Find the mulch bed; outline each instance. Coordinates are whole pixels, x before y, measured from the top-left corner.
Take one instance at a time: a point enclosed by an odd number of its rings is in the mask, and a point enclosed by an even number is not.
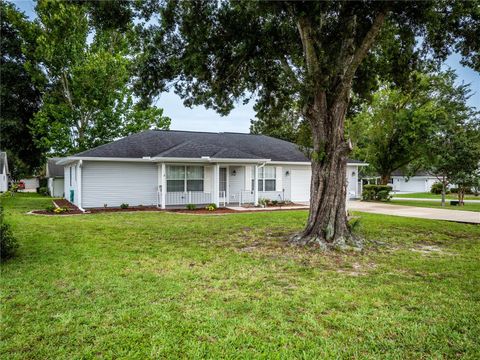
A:
[[[50,212],[45,210],[35,210],[31,211],[31,213],[36,214],[52,216],[58,216],[77,215],[83,214],[85,213],[78,209],[76,210],[69,210],[65,212],[59,213]]]
[[[68,208],[70,212],[71,211],[80,211],[80,209],[76,206],[65,199],[57,199],[53,200],[53,202],[57,207],[64,208]]]
[[[51,212],[44,210],[35,210],[30,213],[36,214],[54,216],[58,215],[60,216],[84,214],[110,213],[125,212],[140,212],[144,211],[151,212],[153,211],[158,212],[169,212],[196,215],[208,215],[223,214],[240,213],[255,212],[253,205],[251,210],[247,210],[239,211],[227,208],[219,208],[213,211],[206,210],[205,208],[199,208],[192,210],[182,208],[172,209],[160,209],[154,206],[147,206],[129,207],[125,209],[119,208],[95,208],[89,209],[83,212],[77,207],[65,199],[57,199],[53,201],[56,206],[62,208],[68,208],[68,212],[58,213]],[[282,206],[268,206],[267,208],[272,208],[282,209]],[[293,203],[285,206],[294,206],[299,204],[293,204]],[[293,209],[284,209],[288,211]]]
[[[61,216],[74,215],[85,214],[79,208],[68,201],[64,199],[56,199],[52,201],[56,207],[62,208],[66,208],[69,210],[68,211],[60,213],[48,212],[50,211],[44,210],[37,210],[31,211],[31,213],[36,214],[52,216]]]

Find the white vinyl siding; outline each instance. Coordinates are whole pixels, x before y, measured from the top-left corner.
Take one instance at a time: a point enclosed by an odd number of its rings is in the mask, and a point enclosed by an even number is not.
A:
[[[157,165],[152,163],[109,162],[104,162],[84,161],[82,171],[82,208],[103,207],[105,203],[108,207],[118,207],[123,203],[127,203],[131,206],[146,205],[156,205],[157,201],[158,172]]]
[[[63,197],[64,195],[64,179],[62,178],[49,178],[48,181],[48,189],[50,196],[55,197]]]
[[[213,185],[213,167],[211,166],[205,166],[204,169],[204,193],[211,193]]]

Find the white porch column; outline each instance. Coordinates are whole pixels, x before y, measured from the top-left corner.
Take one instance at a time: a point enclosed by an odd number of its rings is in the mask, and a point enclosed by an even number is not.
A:
[[[218,208],[220,204],[219,201],[219,165],[218,163],[213,166],[213,182],[212,186],[213,190],[213,198],[212,200],[214,204],[215,202],[215,204]]]
[[[258,165],[255,165],[254,172],[254,205],[257,206],[258,206]]]
[[[228,205],[229,202],[230,196],[229,190],[230,178],[230,166],[227,165],[226,170],[226,182],[225,197],[225,201]]]
[[[166,167],[165,163],[162,163],[161,166],[161,208],[164,209],[166,208]]]

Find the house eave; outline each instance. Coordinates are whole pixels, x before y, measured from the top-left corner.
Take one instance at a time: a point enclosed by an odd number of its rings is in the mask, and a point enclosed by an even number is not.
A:
[[[168,162],[185,163],[250,163],[254,164],[265,163],[272,161],[269,159],[241,159],[219,158],[201,157],[203,158],[190,158],[168,157],[154,157],[132,158],[110,157],[74,157],[67,157],[60,160],[55,164],[62,165],[66,165],[80,160],[87,161],[97,161],[120,162],[131,162],[154,163]]]
[[[61,165],[66,165],[80,160],[87,161],[99,161],[122,162],[134,162],[157,163],[165,162],[186,163],[233,163],[242,164],[249,163],[254,164],[267,163],[273,165],[312,165],[309,161],[304,162],[298,161],[273,161],[270,159],[247,159],[225,158],[213,158],[209,157],[193,158],[167,157],[153,157],[133,158],[111,157],[79,157],[74,156],[70,157],[66,157],[59,160],[56,164]],[[348,162],[347,166],[368,166],[368,163],[352,163]]]

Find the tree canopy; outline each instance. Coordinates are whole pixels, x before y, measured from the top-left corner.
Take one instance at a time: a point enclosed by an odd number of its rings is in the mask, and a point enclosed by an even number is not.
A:
[[[364,103],[359,113],[352,117],[347,125],[349,136],[355,144],[354,156],[369,163],[374,172],[381,176],[382,184],[387,184],[392,172],[402,169],[407,173],[409,169],[414,173],[420,165],[418,160],[425,155],[425,145],[428,140],[433,139],[441,133],[441,129],[451,122],[455,124],[464,123],[473,116],[473,110],[466,105],[470,92],[468,85],[455,86],[456,76],[452,70],[441,73],[412,73],[412,81],[416,86],[404,89],[386,84],[378,91],[374,93],[372,101],[368,103]]]
[[[1,105],[0,118],[0,150],[6,150],[8,154],[9,168],[14,179],[19,179],[33,172],[41,165],[42,157],[42,151],[35,143],[34,138],[30,130],[30,121],[41,106],[41,83],[38,87],[34,82],[31,74],[26,70],[25,66],[30,57],[23,51],[23,47],[35,41],[29,30],[29,24],[26,18],[10,4],[5,2],[0,2],[0,10],[1,14],[0,21],[1,25],[0,48],[1,53],[0,68],[0,101]]]
[[[148,128],[168,128],[171,120],[163,116],[163,110],[140,102],[133,94],[132,73],[136,54],[131,51],[133,41],[135,41],[134,32],[126,25],[123,33],[107,28],[94,28],[88,6],[77,3],[40,0],[35,8],[38,18],[35,22],[37,33],[35,52],[35,61],[30,66],[36,70],[40,69],[47,80],[46,89],[42,97],[43,105],[35,115],[32,126],[41,147],[59,154],[66,154],[87,149]]]

